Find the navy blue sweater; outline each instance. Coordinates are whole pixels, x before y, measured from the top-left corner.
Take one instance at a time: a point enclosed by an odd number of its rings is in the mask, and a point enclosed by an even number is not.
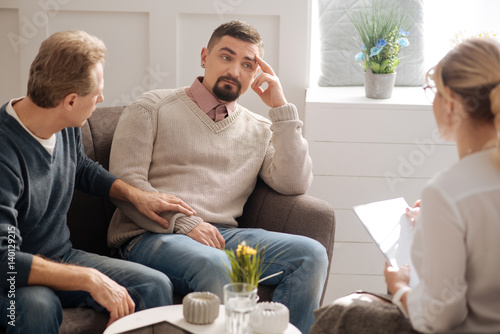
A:
[[[41,255],[53,259],[60,258],[73,247],[69,239],[70,234],[67,224],[67,213],[75,188],[102,198],[109,198],[109,191],[116,178],[97,163],[89,159],[83,151],[80,128],[67,128],[56,134],[56,144],[52,155],[37,141],[11,116],[6,111],[6,104],[0,110],[0,283],[2,289],[10,286],[9,278],[15,277],[15,286],[20,287],[27,285],[33,255]]]

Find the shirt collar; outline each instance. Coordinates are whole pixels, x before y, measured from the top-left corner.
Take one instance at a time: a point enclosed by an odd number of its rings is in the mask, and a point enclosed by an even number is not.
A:
[[[46,149],[49,153],[50,154],[52,154],[54,150],[56,141],[56,134],[53,134],[50,138],[46,139],[43,139],[37,136],[29,130],[21,120],[17,114],[13,107],[14,104],[22,100],[25,97],[20,97],[22,98],[14,99],[10,100],[6,107],[6,112],[16,120],[26,131]]]
[[[203,112],[207,113],[221,104],[221,102],[202,84],[203,76],[200,76],[195,79],[193,83],[190,87],[186,88],[186,93],[198,106]],[[236,107],[236,101],[231,101],[233,102],[223,103],[226,107],[229,117]]]

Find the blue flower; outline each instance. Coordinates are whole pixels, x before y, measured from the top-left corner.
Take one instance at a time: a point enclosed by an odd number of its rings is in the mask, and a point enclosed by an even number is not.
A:
[[[362,50],[364,51],[368,49],[366,47],[364,43],[361,47],[361,51]]]
[[[376,47],[382,48],[388,43],[384,40],[386,39],[379,39],[376,43]],[[372,49],[373,51],[373,48]]]
[[[366,55],[362,52],[359,52],[359,53],[355,55],[355,60],[364,60],[365,56]]]
[[[370,57],[376,56],[377,55],[382,51],[383,47],[372,47],[371,50]]]
[[[410,32],[409,31],[405,31],[400,28],[399,31],[399,35],[405,37],[409,36]]]
[[[406,47],[410,44],[409,40],[405,37],[401,37],[403,38],[399,38],[397,42],[401,47]]]

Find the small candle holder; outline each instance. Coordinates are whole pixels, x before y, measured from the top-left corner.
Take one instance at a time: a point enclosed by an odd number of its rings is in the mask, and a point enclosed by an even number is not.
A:
[[[289,320],[289,310],[285,305],[275,302],[261,302],[263,303],[258,303],[252,313],[251,318],[250,325],[254,332],[260,334],[274,334],[283,333],[288,326]]]
[[[183,315],[186,321],[193,324],[201,325],[210,324],[219,316],[219,312],[220,300],[218,296],[210,292],[193,292],[186,295],[183,299]]]

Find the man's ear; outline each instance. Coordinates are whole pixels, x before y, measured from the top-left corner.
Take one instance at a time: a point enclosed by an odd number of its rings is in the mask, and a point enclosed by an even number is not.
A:
[[[201,53],[201,65],[205,64],[206,62],[207,57],[209,53],[208,49],[205,47],[203,47]]]
[[[71,93],[67,95],[66,95],[62,101],[61,103],[66,110],[71,111],[73,108],[76,102],[78,96],[79,95],[75,93]]]

